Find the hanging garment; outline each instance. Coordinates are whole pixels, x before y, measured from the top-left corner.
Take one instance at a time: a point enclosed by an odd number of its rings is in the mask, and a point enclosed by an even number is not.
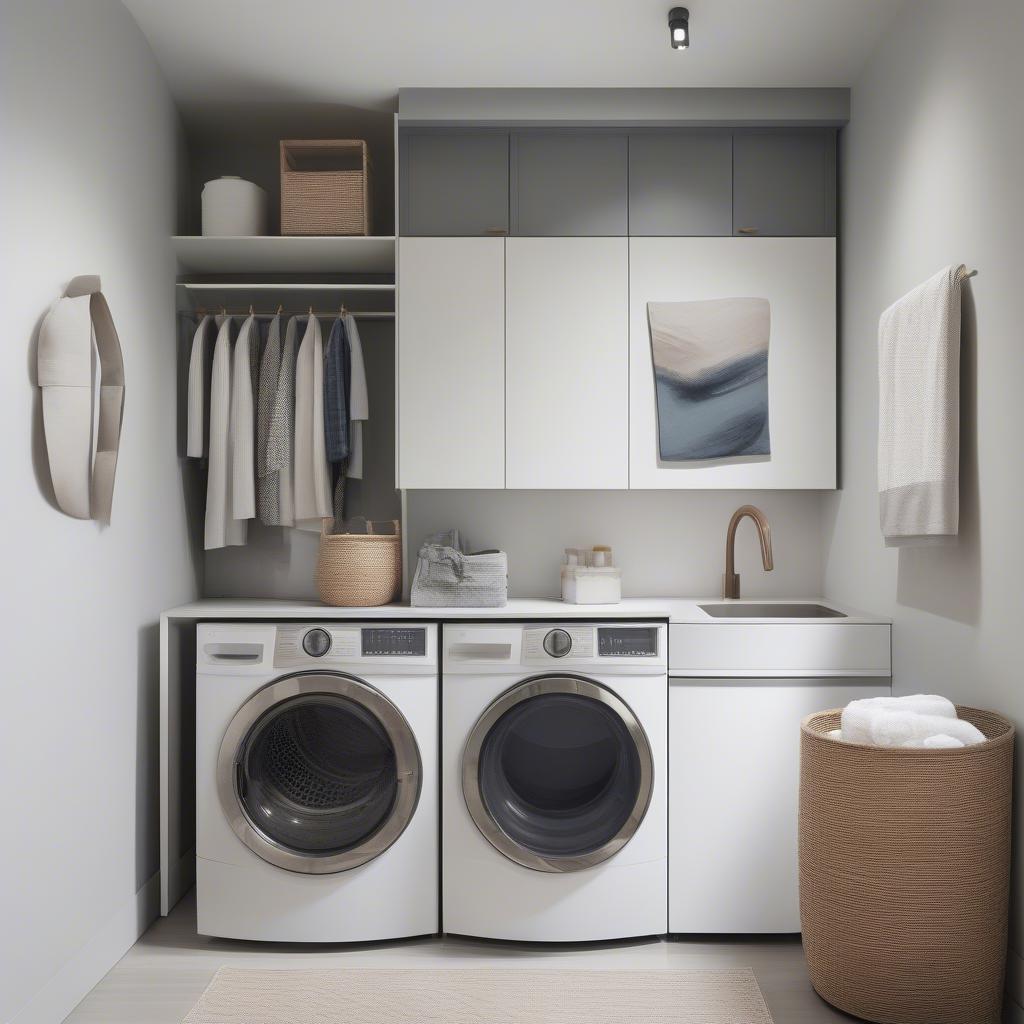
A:
[[[361,341],[355,318],[352,314],[347,314],[345,318],[346,335],[349,344],[350,356],[349,389],[349,404],[348,408],[350,423],[349,436],[350,446],[347,477],[360,480],[363,476],[363,426],[369,417],[368,389]]]
[[[278,516],[276,524],[267,518],[268,525],[294,526],[295,414],[295,392],[299,318],[293,316],[289,321],[286,328],[277,386],[273,399],[267,445],[267,457],[268,476],[276,472]]]
[[[205,315],[199,321],[194,334],[191,348],[188,380],[187,435],[186,456],[193,458],[204,458],[208,450],[209,409],[208,398],[210,383],[212,346],[208,340],[214,326],[213,316]]]
[[[235,343],[232,360],[232,374],[230,426],[232,459],[232,497],[231,516],[237,520],[248,520],[256,517],[255,477],[255,396],[258,373],[260,332],[257,318],[251,314],[243,322]]]
[[[256,493],[257,515],[263,525],[280,525],[279,469],[270,469],[268,459],[269,436],[275,396],[278,388],[282,362],[281,331],[281,318],[279,314],[271,320],[260,364],[257,404],[256,477]]]
[[[294,518],[296,527],[321,532],[321,519],[332,517],[332,504],[324,425],[324,353],[321,327],[315,316],[309,316],[296,362],[294,489]]]
[[[332,512],[336,525],[345,519],[345,497],[346,465],[350,452],[349,388],[351,373],[351,355],[347,332],[343,319],[339,316],[332,326],[325,354],[325,437],[327,457],[330,464],[332,481]]]
[[[79,276],[71,280],[63,296],[51,306],[40,327],[37,354],[37,381],[42,393],[43,424],[51,478],[58,507],[68,515],[82,519],[110,520],[114,482],[123,415],[125,384],[123,360],[116,330],[98,276]],[[100,373],[99,397],[96,411],[93,365],[94,338]]]
[[[210,389],[209,462],[208,468],[204,547],[208,550],[229,546],[245,545],[247,536],[247,522],[232,517],[233,500],[232,493],[233,465],[230,424],[232,380],[232,358],[234,323],[232,317],[225,317],[220,325],[214,350]]]
[[[333,323],[326,348],[324,377],[325,409],[325,441],[328,461],[333,464],[343,463],[350,454],[349,416],[350,349],[346,327],[340,316]]]

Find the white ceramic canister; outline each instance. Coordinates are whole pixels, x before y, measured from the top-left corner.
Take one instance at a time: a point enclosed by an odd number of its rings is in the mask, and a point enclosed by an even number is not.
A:
[[[267,193],[255,184],[236,176],[223,176],[205,184],[202,193],[202,235],[207,236],[244,236],[265,235],[267,226]]]

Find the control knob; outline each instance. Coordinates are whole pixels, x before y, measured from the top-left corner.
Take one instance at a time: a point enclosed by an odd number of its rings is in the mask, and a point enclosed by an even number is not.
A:
[[[568,632],[563,629],[553,629],[546,634],[543,643],[543,648],[549,656],[557,658],[565,657],[572,650],[572,640]]]

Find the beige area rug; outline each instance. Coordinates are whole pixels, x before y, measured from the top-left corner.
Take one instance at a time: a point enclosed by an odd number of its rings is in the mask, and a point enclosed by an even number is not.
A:
[[[221,968],[183,1024],[716,1024],[773,1024],[751,969],[705,970],[664,970],[462,969],[268,970]]]

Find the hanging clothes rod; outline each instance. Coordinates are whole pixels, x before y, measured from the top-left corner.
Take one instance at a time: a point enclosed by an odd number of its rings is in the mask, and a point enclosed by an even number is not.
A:
[[[216,291],[239,290],[259,290],[336,291],[394,292],[395,287],[394,283],[382,284],[335,283],[277,283],[255,282],[250,283],[228,282],[178,282],[176,286],[189,290],[212,290]]]
[[[191,318],[200,317],[207,314],[215,315],[247,316],[252,315],[258,319],[271,319],[279,315],[285,318],[312,315],[319,318],[337,317],[342,313],[342,309],[326,310],[312,310],[308,308],[299,310],[282,310],[273,312],[256,312],[251,309],[217,307],[209,309],[200,307],[194,310],[179,310],[177,315]],[[344,313],[357,319],[378,320],[394,319],[395,315],[394,311],[363,311],[344,309]]]

